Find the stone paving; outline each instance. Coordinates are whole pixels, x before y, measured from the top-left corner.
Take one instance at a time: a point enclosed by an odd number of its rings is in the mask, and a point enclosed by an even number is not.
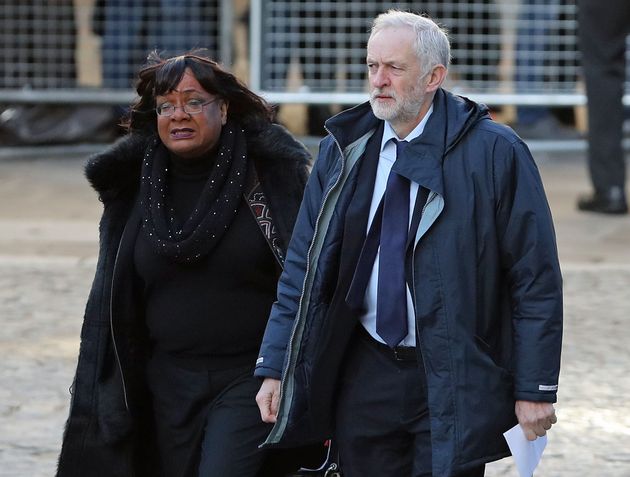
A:
[[[82,178],[82,158],[0,159],[0,477],[50,477],[54,474],[63,428],[69,405],[69,389],[75,367],[82,313],[95,266],[97,222],[101,205]],[[535,477],[630,477],[630,379],[627,375],[630,361],[630,217],[603,217],[576,213],[573,208],[575,195],[588,187],[582,158],[538,153],[537,157],[555,219],[565,284],[565,329],[559,399],[557,410],[559,421],[550,434],[549,443]],[[518,476],[510,458],[488,465],[487,476]]]

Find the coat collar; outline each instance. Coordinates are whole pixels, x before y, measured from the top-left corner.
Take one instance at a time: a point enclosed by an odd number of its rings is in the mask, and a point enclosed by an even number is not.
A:
[[[410,143],[400,161],[396,161],[393,167],[395,171],[421,185],[442,195],[444,191],[442,173],[442,163],[446,155],[468,132],[480,119],[489,118],[488,108],[463,97],[454,95],[440,88],[436,93],[433,103],[433,111],[422,134]],[[342,149],[371,130],[375,130],[381,121],[374,116],[369,101],[340,113],[326,122],[326,128],[337,141]]]
[[[96,154],[88,159],[85,168],[85,174],[91,185],[99,194],[100,198],[104,201],[120,195],[135,194],[138,187],[142,160],[150,142],[156,136],[136,133],[131,133],[121,138],[103,152]],[[311,157],[307,149],[299,142],[282,126],[275,124],[271,124],[254,133],[245,131],[249,156],[255,157],[257,166],[266,170],[259,171],[259,175],[270,175],[281,170],[301,168],[310,163]]]

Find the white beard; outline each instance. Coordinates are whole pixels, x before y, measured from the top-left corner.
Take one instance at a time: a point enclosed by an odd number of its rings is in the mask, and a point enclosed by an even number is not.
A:
[[[403,98],[399,98],[394,91],[387,93],[395,102],[392,104],[384,104],[379,102],[375,97],[384,92],[377,88],[372,90],[370,96],[370,102],[374,115],[378,118],[393,123],[405,123],[416,118],[419,114],[426,95],[422,92],[423,85],[421,80],[416,85],[405,93]]]

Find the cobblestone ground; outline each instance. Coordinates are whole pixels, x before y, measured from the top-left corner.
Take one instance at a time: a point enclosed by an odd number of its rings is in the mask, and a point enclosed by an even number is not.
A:
[[[44,263],[3,263],[0,267],[0,286],[1,326],[0,353],[2,357],[0,384],[0,475],[9,477],[52,476],[54,472],[65,418],[68,410],[70,387],[77,353],[81,313],[94,265],[63,261]]]
[[[54,475],[64,423],[69,407],[69,389],[75,367],[81,319],[95,264],[96,227],[99,205],[81,178],[81,161],[77,159],[51,160],[0,161],[0,477],[48,477]],[[562,158],[537,156],[555,217],[565,283],[565,329],[557,424],[552,430],[537,477],[630,477],[630,378],[626,375],[630,364],[630,217],[612,218],[573,213],[573,200],[578,190],[587,190],[581,162]],[[518,476],[510,458],[488,465],[487,476]]]

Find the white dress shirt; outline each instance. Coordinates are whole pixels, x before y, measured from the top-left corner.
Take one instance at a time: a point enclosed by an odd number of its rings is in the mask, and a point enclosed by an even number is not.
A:
[[[372,199],[369,213],[366,234],[370,227],[377,208],[384,194],[390,170],[396,159],[396,145],[391,139],[410,141],[421,135],[433,109],[432,105],[420,123],[404,138],[399,138],[389,123],[385,122]],[[385,343],[376,331],[376,314],[377,296],[379,253],[377,253],[372,271],[367,287],[364,303],[366,313],[359,318],[361,322],[371,336],[379,342]],[[401,341],[400,346],[416,346],[415,317],[411,293],[407,285],[407,309],[408,335]],[[409,223],[411,220],[419,186],[412,181],[410,185],[410,206]]]

